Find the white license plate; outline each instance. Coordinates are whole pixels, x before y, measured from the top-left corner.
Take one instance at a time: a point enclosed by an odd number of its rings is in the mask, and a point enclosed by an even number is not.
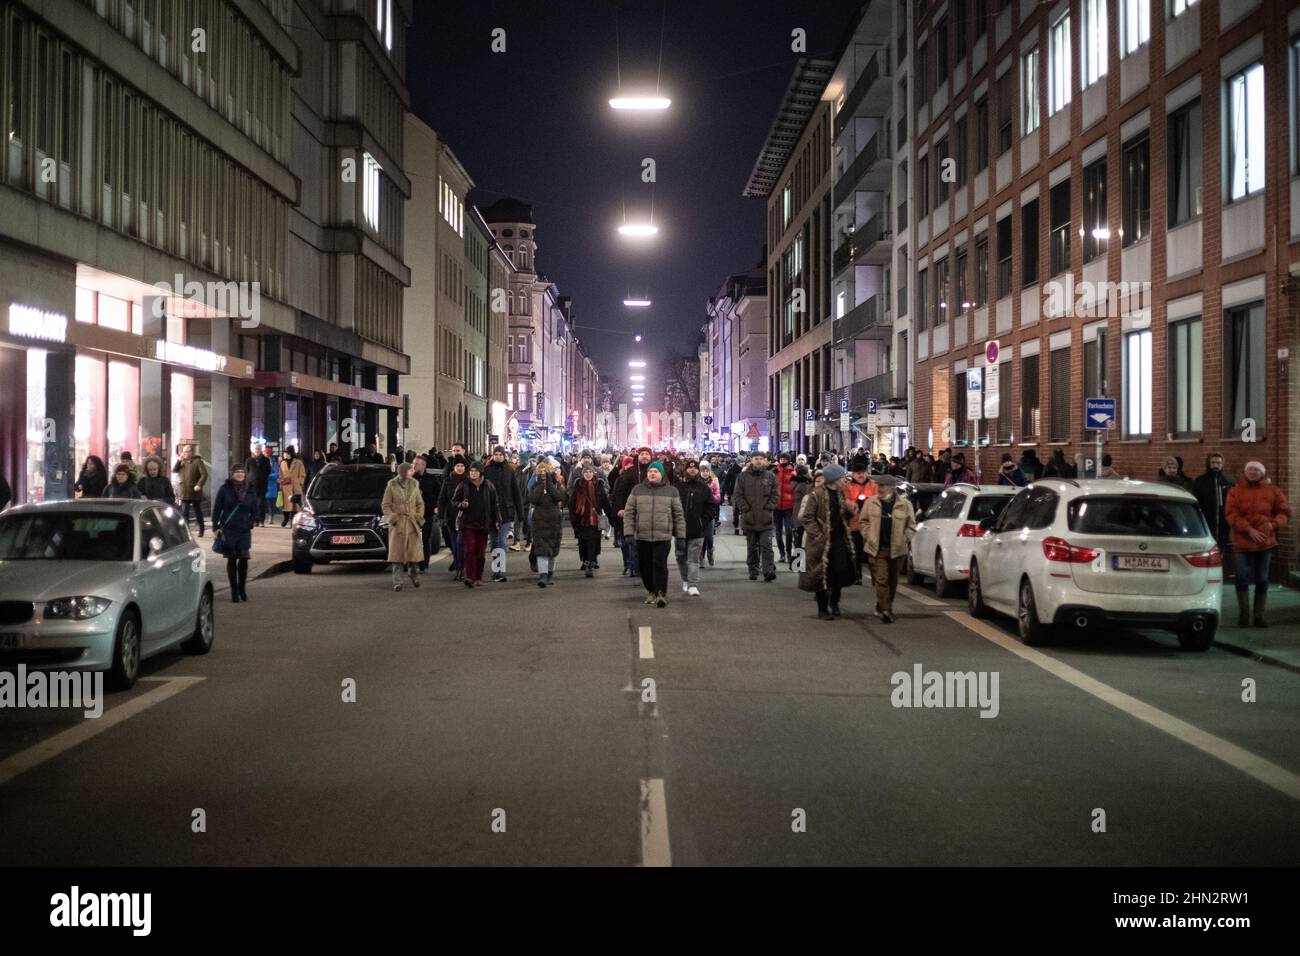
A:
[[[1121,554],[1112,556],[1112,566],[1114,570],[1129,571],[1150,571],[1167,572],[1170,567],[1169,558],[1164,556],[1132,555]]]
[[[0,650],[20,649],[23,645],[23,634],[10,632],[11,633],[0,633]]]
[[[354,545],[364,543],[365,539],[365,535],[333,535],[330,542],[335,545]]]

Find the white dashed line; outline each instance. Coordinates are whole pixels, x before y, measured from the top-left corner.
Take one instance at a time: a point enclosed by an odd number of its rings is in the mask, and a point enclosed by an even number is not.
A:
[[[671,867],[671,858],[664,782],[662,778],[641,779],[640,791],[641,837],[641,865],[645,867]]]
[[[651,626],[640,626],[638,630],[639,644],[639,658],[642,660],[649,660],[654,659],[654,651],[651,634]]]
[[[966,613],[949,611],[947,615],[970,630],[1087,693],[1227,764],[1295,800],[1300,801],[1300,776],[1258,755],[1099,681],[1059,660],[1020,643],[986,622],[976,620]]]

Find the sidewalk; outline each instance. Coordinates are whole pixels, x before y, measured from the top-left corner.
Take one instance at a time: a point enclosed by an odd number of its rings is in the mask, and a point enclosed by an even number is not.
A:
[[[1300,590],[1271,586],[1268,594],[1267,617],[1270,626],[1266,628],[1240,627],[1236,625],[1238,611],[1234,585],[1226,584],[1223,589],[1221,618],[1216,637],[1216,644],[1231,651],[1300,672]]]
[[[253,581],[272,573],[278,573],[288,570],[291,557],[292,533],[290,528],[282,528],[277,524],[253,528],[249,563],[248,580]],[[213,533],[209,527],[204,537],[196,539],[203,548],[207,557],[208,571],[216,593],[226,593],[229,589],[224,558],[212,551]]]

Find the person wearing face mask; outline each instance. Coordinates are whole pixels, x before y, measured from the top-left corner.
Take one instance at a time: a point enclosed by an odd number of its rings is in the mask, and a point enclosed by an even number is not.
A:
[[[1225,570],[1231,568],[1231,530],[1226,521],[1225,507],[1227,495],[1235,483],[1223,472],[1224,460],[1222,454],[1215,452],[1206,456],[1206,472],[1193,481],[1192,490],[1211,533],[1219,545]]]
[[[645,604],[665,608],[668,577],[668,556],[674,540],[686,537],[686,522],[681,498],[677,490],[665,482],[666,470],[661,461],[653,461],[647,467],[645,480],[634,487],[628,496],[623,511],[625,535],[635,543],[642,581],[647,593]]]
[[[877,597],[876,612],[884,623],[893,623],[892,604],[896,593],[900,567],[910,548],[910,542],[915,532],[916,522],[911,504],[902,496],[897,494],[897,478],[883,475],[876,479],[877,495],[868,499],[863,509],[862,521],[864,544],[870,563]]]
[[[818,608],[818,618],[827,622],[840,616],[839,602],[842,588],[854,583],[858,576],[857,563],[850,548],[850,525],[858,515],[856,500],[849,497],[842,488],[846,473],[842,466],[832,464],[823,469],[818,485],[803,498],[798,517],[799,525],[803,529],[806,564],[800,575],[798,585],[801,590],[814,592]]]
[[[1278,547],[1277,532],[1289,523],[1290,509],[1285,496],[1279,488],[1266,480],[1266,468],[1260,460],[1249,461],[1243,471],[1244,480],[1231,487],[1225,502],[1225,518],[1232,532],[1231,540],[1235,560],[1236,590],[1239,611],[1238,626],[1266,627],[1266,603],[1272,556]],[[1253,616],[1249,604],[1249,590],[1253,583],[1255,589]]]

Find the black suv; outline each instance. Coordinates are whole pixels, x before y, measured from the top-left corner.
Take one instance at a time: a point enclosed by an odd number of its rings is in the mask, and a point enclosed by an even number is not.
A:
[[[309,574],[314,565],[346,560],[387,561],[387,526],[382,517],[381,505],[386,486],[394,476],[388,465],[376,464],[347,465],[331,463],[325,466],[312,481],[304,497],[303,510],[293,519],[292,565],[295,573]]]

